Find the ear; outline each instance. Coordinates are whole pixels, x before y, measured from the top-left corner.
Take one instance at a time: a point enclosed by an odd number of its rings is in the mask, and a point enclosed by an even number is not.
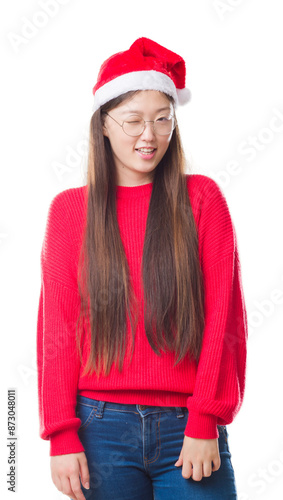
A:
[[[105,127],[105,123],[102,127],[103,135],[108,137],[108,130],[106,126]]]
[[[103,116],[102,125],[102,129],[103,135],[108,137],[108,130],[105,124],[106,118],[106,116]]]

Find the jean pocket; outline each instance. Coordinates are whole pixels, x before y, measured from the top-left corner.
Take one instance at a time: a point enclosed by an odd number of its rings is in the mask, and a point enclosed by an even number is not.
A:
[[[222,438],[226,445],[227,447],[228,445],[228,434],[227,429],[225,425],[217,425],[219,433],[219,438]]]
[[[229,455],[227,456],[231,457],[231,455],[229,443],[229,435],[226,426],[222,426],[218,425],[219,437],[219,449],[220,453],[224,453],[224,455]]]
[[[97,409],[97,407],[83,403],[79,402],[77,402],[76,409],[76,416],[81,420],[81,424],[78,430],[82,430],[86,428],[92,421],[96,413]]]

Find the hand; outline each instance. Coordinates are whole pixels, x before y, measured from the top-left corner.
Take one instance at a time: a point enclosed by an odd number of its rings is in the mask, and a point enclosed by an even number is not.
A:
[[[79,474],[84,488],[88,488],[87,483],[90,481],[87,460],[84,452],[78,452],[80,453],[75,453],[52,456],[50,461],[51,465],[51,474],[53,482],[59,491],[68,496],[74,500],[85,500],[85,497],[81,489]]]
[[[192,477],[193,480],[200,481],[204,475],[204,477],[209,477],[213,471],[217,471],[220,467],[221,462],[218,445],[218,439],[201,439],[184,436],[183,446],[180,453],[179,458],[175,464],[177,466],[183,465],[182,470],[182,475],[184,478],[188,478]],[[212,467],[212,460],[214,465]]]

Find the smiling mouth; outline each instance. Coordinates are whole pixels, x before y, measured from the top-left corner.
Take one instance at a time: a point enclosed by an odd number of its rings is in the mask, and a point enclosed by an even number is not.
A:
[[[136,151],[138,151],[142,153],[143,154],[151,154],[158,148],[137,148]]]

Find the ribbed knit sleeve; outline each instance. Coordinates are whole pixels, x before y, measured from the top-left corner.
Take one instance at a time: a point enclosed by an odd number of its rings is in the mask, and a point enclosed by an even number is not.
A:
[[[205,297],[205,323],[201,353],[197,369],[196,380],[193,395],[188,397],[187,406],[189,411],[187,423],[184,434],[194,438],[211,439],[220,437],[216,426],[230,424],[239,410],[243,400],[245,385],[247,330],[247,319],[243,291],[236,234],[225,197],[216,182],[208,177],[202,193],[203,198],[199,215],[199,223],[198,228],[200,256],[204,279]]]
[[[84,451],[83,447],[77,432],[81,422],[75,413],[77,389],[80,366],[79,356],[76,350],[75,335],[75,326],[79,310],[79,298],[78,291],[75,286],[76,281],[74,271],[75,267],[72,261],[73,253],[68,229],[69,225],[69,210],[63,193],[59,193],[52,201],[49,209],[45,234],[41,255],[41,285],[37,324],[37,356],[38,378],[38,396],[40,428],[39,432],[41,439],[50,440],[50,456]]]

